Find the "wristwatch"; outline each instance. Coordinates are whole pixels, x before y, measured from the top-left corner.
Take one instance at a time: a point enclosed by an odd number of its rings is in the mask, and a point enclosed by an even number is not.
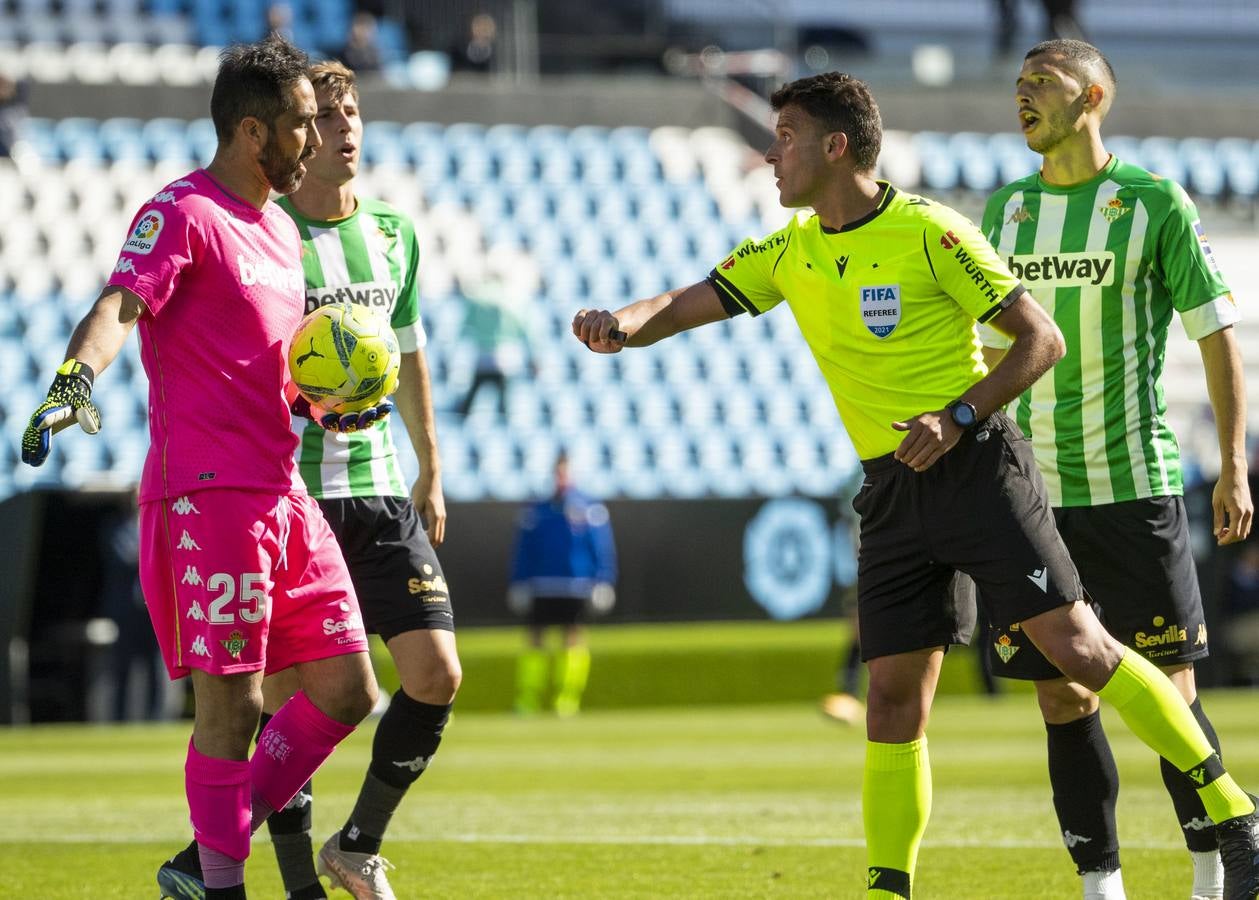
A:
[[[952,421],[964,430],[968,430],[977,424],[977,412],[974,405],[964,400],[958,399],[947,405]]]

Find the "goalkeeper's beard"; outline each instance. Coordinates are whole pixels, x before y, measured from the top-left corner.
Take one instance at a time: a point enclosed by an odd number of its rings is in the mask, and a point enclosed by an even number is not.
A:
[[[268,182],[277,193],[284,195],[290,194],[300,186],[304,174],[301,167],[303,161],[313,156],[313,148],[305,147],[301,155],[296,159],[287,158],[283,153],[276,138],[270,135],[258,161]]]

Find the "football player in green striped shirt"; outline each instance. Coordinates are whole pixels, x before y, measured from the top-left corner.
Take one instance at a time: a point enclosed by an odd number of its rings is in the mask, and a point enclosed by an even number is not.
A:
[[[418,308],[418,243],[411,219],[383,202],[356,196],[354,186],[364,134],[354,73],[338,62],[324,62],[310,68],[318,106],[316,124],[324,143],[309,163],[303,187],[280,204],[297,223],[302,238],[307,308],[349,300],[389,317],[403,355],[395,401],[420,464],[418,481],[408,489],[397,461],[390,417],[348,434],[327,431],[314,422],[298,418],[302,438],[298,453],[298,472],[324,512],[344,552],[368,630],[381,635],[394,661],[402,684],[377,725],[369,766],[358,799],[344,827],[324,844],[318,853],[318,871],[359,899],[394,898],[379,851],[387,824],[410,786],[422,775],[438,748],[461,677],[450,598],[435,548],[444,538],[446,519],[429,377],[423,351],[426,339]],[[289,806],[267,820],[289,900],[326,896],[312,865],[310,785]],[[297,686],[283,672],[264,681],[264,710],[274,710]]]
[[[1014,416],[1032,443],[1062,537],[1110,633],[1170,676],[1217,752],[1219,740],[1196,695],[1193,662],[1207,655],[1207,632],[1186,520],[1178,444],[1166,421],[1162,373],[1170,319],[1179,313],[1188,337],[1199,344],[1218,433],[1222,468],[1213,496],[1215,534],[1221,545],[1244,539],[1250,530],[1253,507],[1247,483],[1243,366],[1232,326],[1240,316],[1210,252],[1196,209],[1180,186],[1107,153],[1099,130],[1115,96],[1115,74],[1098,48],[1078,40],[1053,40],[1036,45],[1027,54],[1015,87],[1019,118],[1028,146],[1043,156],[1041,170],[995,191],[987,205],[982,228],[1002,258],[1054,318],[1066,340],[1066,356],[1016,400]],[[1100,721],[1097,695],[1057,671],[1012,622],[995,622],[986,648],[997,675],[1034,680],[1046,728],[1053,799],[1064,841],[1081,875],[1085,900],[1123,898],[1115,815],[1119,776]],[[1214,826],[1192,782],[1164,757],[1161,771],[1193,862],[1192,899],[1221,898],[1225,883]],[[995,362],[1009,341],[985,328],[986,360]]]
[[[870,898],[910,898],[918,848],[932,803],[925,727],[946,647],[965,639],[950,587],[955,571],[965,572],[983,589],[991,620],[1016,622],[1060,668],[1101,693],[1143,741],[1201,779],[1203,800],[1215,821],[1232,825],[1230,881],[1240,889],[1259,884],[1259,861],[1246,854],[1256,805],[1229,775],[1179,692],[1155,666],[1108,635],[1084,599],[1078,576],[1054,525],[1050,505],[1027,440],[1001,409],[1043,375],[1063,353],[1061,332],[970,221],[948,208],[874,178],[882,131],[877,107],[865,84],[838,72],[793,81],[774,94],[775,138],[764,158],[773,166],[782,205],[800,209],[783,228],[761,240],[745,240],[700,283],[635,302],[617,311],[580,310],[573,319],[573,334],[596,353],[650,345],[680,331],[743,313],[759,315],[786,304],[819,364],[866,474],[853,506],[860,516],[858,611],[861,647],[869,672],[863,812],[867,850],[866,887]],[[975,321],[986,322],[1012,342],[1003,360],[989,372],[982,359]]]

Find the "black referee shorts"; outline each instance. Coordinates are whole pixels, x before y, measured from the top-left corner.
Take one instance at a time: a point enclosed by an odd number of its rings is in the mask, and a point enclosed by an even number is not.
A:
[[[954,574],[960,571],[975,581],[990,621],[1018,622],[1084,597],[1078,574],[1056,529],[1041,477],[1035,466],[1029,442],[1010,419],[998,411],[962,437],[958,444],[924,473],[917,473],[890,455],[864,461],[865,480],[852,505],[861,518],[858,570],[858,613],[862,658],[866,659],[969,641],[965,621],[974,622],[974,609],[967,607],[968,594],[954,590]]]
[[[1207,632],[1196,569],[1192,555],[1184,501],[1179,495],[1135,500],[1089,507],[1073,507],[1054,509],[1059,531],[1079,571],[1099,618],[1116,639],[1160,667],[1189,662],[1208,656]],[[995,676],[1029,680],[1062,678],[1062,673],[1048,661],[1013,622],[995,620],[986,642]]]
[[[386,641],[406,631],[433,629],[454,631],[453,610],[441,565],[423,527],[417,511],[409,498],[386,496],[322,499],[318,502],[343,552],[367,630],[378,634]]]

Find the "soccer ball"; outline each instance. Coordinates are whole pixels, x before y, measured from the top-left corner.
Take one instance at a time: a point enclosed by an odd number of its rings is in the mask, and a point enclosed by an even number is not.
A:
[[[376,405],[397,388],[400,354],[398,343],[387,320],[363,307],[348,303],[322,306],[306,316],[298,326],[290,346],[288,362],[291,378],[300,393],[314,405],[337,414],[356,412]]]

